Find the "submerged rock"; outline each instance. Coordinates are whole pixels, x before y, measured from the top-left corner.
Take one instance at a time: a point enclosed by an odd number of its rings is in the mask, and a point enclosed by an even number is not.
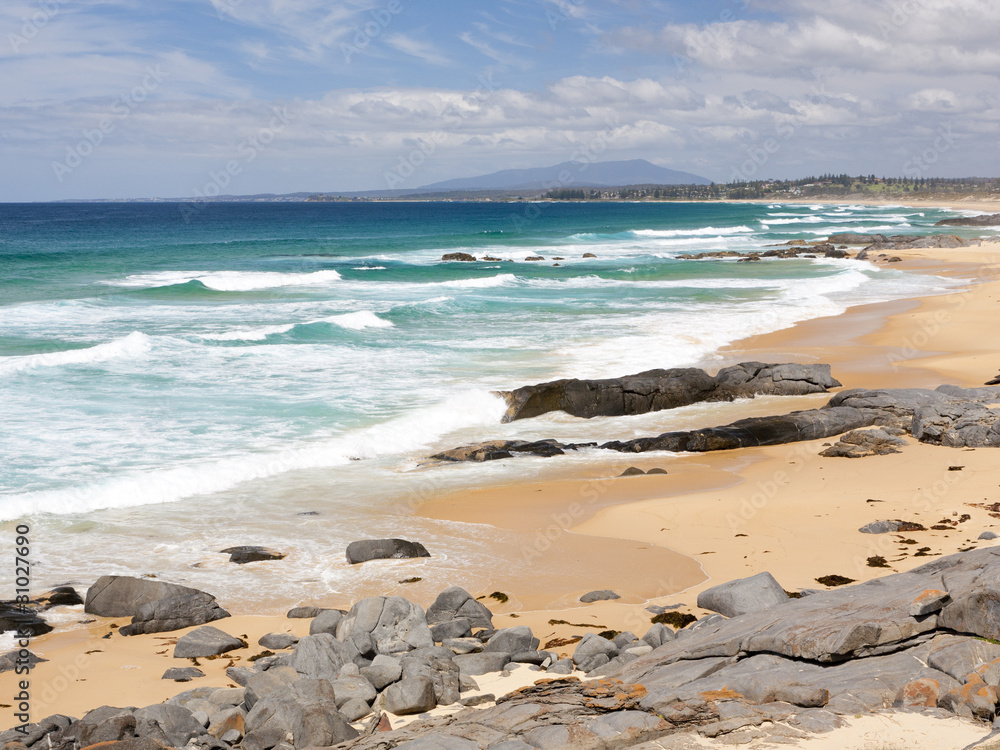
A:
[[[347,561],[351,564],[356,564],[376,559],[402,559],[422,557],[430,557],[430,554],[421,543],[394,538],[392,539],[366,540],[352,542],[348,546],[346,552]]]

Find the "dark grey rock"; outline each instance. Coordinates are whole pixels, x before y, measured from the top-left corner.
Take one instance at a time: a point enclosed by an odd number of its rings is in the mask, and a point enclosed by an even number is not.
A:
[[[358,698],[351,698],[339,707],[339,711],[347,721],[352,722],[358,721],[371,713],[372,711],[369,703]]]
[[[697,600],[698,607],[720,613],[727,617],[735,617],[746,613],[763,611],[787,603],[789,598],[782,587],[769,572],[763,572],[754,576],[733,581],[710,588],[700,593]]]
[[[476,676],[501,671],[510,660],[510,654],[502,652],[488,652],[474,653],[455,656],[453,662],[458,665],[461,675]]]
[[[450,639],[461,638],[471,635],[472,631],[472,626],[468,619],[463,617],[450,620],[433,625],[430,628],[432,636],[435,642],[443,642]]]
[[[20,633],[26,633],[32,636],[38,636],[50,632],[54,629],[35,611],[31,609],[23,609],[11,601],[0,602],[0,632],[13,631]]]
[[[22,658],[20,649],[12,651],[0,655],[0,673],[14,670],[18,665],[19,659],[24,664],[31,666],[48,660],[39,657],[30,651],[27,651],[27,655]]]
[[[995,532],[989,531],[985,531],[979,535],[978,539],[983,540],[994,540],[998,538],[998,536]]]
[[[537,650],[539,643],[539,639],[534,637],[529,627],[520,626],[498,630],[489,640],[484,647],[484,652],[505,652],[509,654]]]
[[[201,592],[197,592],[156,600],[139,606],[129,625],[119,628],[119,633],[123,635],[133,635],[172,631],[215,621],[230,616],[228,612],[222,609],[211,595]]]
[[[88,589],[85,605],[85,612],[104,617],[134,617],[141,606],[166,599],[200,593],[195,589],[150,579],[121,576],[105,576],[100,578]]]
[[[402,660],[402,679],[406,680],[418,677],[427,677],[433,684],[436,703],[443,705],[450,705],[458,701],[460,696],[461,674],[459,667],[453,660],[450,653],[446,655],[439,655],[431,653],[418,654],[411,656],[404,656]]]
[[[439,595],[433,604],[427,609],[426,616],[427,623],[432,626],[457,619],[464,619],[468,620],[472,628],[493,629],[492,620],[492,614],[487,607],[475,599],[465,590],[458,586],[454,586],[447,589]]]
[[[324,679],[302,678],[283,690],[269,693],[256,703],[246,717],[246,736],[243,746],[273,747],[290,735],[295,749],[309,747],[325,747],[356,738],[358,734],[335,708],[335,693],[331,683]]]
[[[730,401],[736,398],[760,395],[800,395],[823,392],[841,384],[832,378],[829,365],[767,364],[750,362],[723,369],[714,378],[702,370],[690,368],[649,371],[626,377],[607,380],[561,380],[500,392],[509,404],[503,422],[533,417],[552,411],[560,410],[577,417],[614,416],[640,414],[683,406],[705,401]]]
[[[188,682],[194,679],[206,676],[203,671],[194,667],[186,668],[173,668],[166,670],[162,676],[163,680],[170,680],[178,682]]]
[[[877,429],[856,430],[843,435],[837,443],[819,454],[823,457],[832,457],[861,458],[876,455],[887,455],[893,453],[900,453],[899,448],[908,444],[905,440],[890,434],[885,429]]]
[[[264,561],[274,561],[284,559],[287,555],[283,553],[263,547],[245,545],[228,548],[221,551],[224,554],[230,554],[230,562],[238,564],[246,564],[251,562]]]
[[[297,644],[299,640],[298,637],[288,633],[267,633],[258,640],[258,644],[266,649],[275,650],[282,650],[290,648]]]
[[[646,643],[655,649],[664,644],[675,639],[675,633],[671,628],[661,623],[658,623],[651,626],[642,639]]]
[[[287,612],[286,616],[291,619],[310,619],[315,617],[325,610],[321,608],[313,606],[300,606],[291,609]]]
[[[583,661],[598,655],[603,655],[607,656],[609,660],[618,655],[618,648],[610,641],[594,633],[587,633],[577,645],[572,658],[574,662],[578,665]]]
[[[546,671],[549,673],[559,675],[570,675],[574,670],[574,665],[572,659],[566,658],[558,661],[551,665]]]
[[[362,676],[346,677],[342,677],[332,683],[336,697],[337,708],[339,708],[349,700],[358,699],[370,705],[377,696],[377,691],[369,681]]]
[[[205,726],[195,719],[191,711],[180,706],[164,704],[137,709],[134,713],[136,725],[136,734],[140,737],[148,737],[173,747],[184,747],[188,741],[203,734],[205,730]]]
[[[351,564],[356,564],[376,559],[400,559],[424,557],[430,557],[429,553],[423,545],[417,542],[393,538],[395,539],[365,540],[353,542],[348,545],[346,553],[347,561]]]
[[[244,701],[247,708],[252,709],[263,698],[274,693],[282,694],[287,692],[290,686],[300,679],[300,675],[293,669],[289,667],[276,667],[265,672],[257,673],[250,676],[245,685]]]
[[[247,647],[247,643],[211,626],[203,626],[179,638],[176,644],[173,654],[174,658],[198,658],[218,655],[234,650]]]
[[[860,533],[875,534],[895,533],[900,528],[901,522],[893,520],[881,520],[867,524],[859,529]]]
[[[314,618],[310,624],[309,634],[314,635],[320,633],[326,633],[334,635],[340,622],[343,618],[343,614],[338,610],[326,610],[321,612]]]
[[[424,712],[433,709],[436,705],[433,682],[428,677],[416,677],[414,678],[404,679],[387,687],[382,696],[385,708],[389,712],[398,715],[405,715]]]
[[[964,682],[969,674],[973,672],[980,666],[1000,659],[1000,646],[980,639],[957,636],[946,636],[935,639],[927,661],[928,666],[945,673],[960,682]]]
[[[303,637],[295,647],[287,664],[301,676],[325,679],[332,682],[338,678],[342,667],[353,661],[357,651],[352,645],[342,642],[330,634],[324,633]]]
[[[590,603],[598,601],[616,600],[622,598],[617,594],[610,590],[599,590],[589,592],[580,597],[580,601],[583,603]]]
[[[454,638],[448,639],[442,642],[443,646],[450,649],[456,654],[464,654],[481,652],[484,647],[482,641],[474,637],[468,637],[464,638]]]
[[[381,691],[390,684],[399,680],[402,675],[402,664],[399,659],[383,655],[376,655],[371,665],[360,669],[360,674],[377,690]]]

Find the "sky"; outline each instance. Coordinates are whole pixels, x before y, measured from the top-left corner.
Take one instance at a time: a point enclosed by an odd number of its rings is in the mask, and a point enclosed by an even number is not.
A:
[[[661,166],[692,172],[715,181],[794,178],[829,172],[919,177],[1000,175],[1000,4],[992,0],[651,0],[344,0],[2,0],[0,15],[0,202],[88,198],[165,198],[203,195],[405,189],[456,177],[566,162],[643,158]]]

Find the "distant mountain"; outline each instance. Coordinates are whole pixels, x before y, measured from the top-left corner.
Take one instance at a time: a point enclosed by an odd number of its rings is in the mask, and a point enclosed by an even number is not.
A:
[[[591,163],[577,162],[566,162],[549,167],[498,171],[494,173],[475,177],[454,179],[422,186],[419,191],[489,190],[600,187],[611,187],[652,184],[661,185],[710,185],[711,181],[695,174],[663,168],[642,159]],[[567,172],[572,178],[572,182],[563,180]]]

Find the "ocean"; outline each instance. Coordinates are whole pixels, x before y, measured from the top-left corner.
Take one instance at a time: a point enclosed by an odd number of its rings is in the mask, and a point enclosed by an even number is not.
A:
[[[923,233],[952,210],[895,207],[681,203],[344,203],[168,204],[164,203],[0,205],[0,516],[6,535],[27,518],[33,530],[35,587],[90,582],[102,574],[154,575],[236,598],[252,611],[277,612],[309,596],[360,591],[379,573],[346,566],[342,550],[356,538],[415,535],[437,554],[442,580],[478,563],[483,544],[503,544],[506,533],[486,526],[418,520],[412,511],[423,499],[467,487],[522,480],[596,459],[594,454],[466,466],[426,466],[423,459],[437,451],[488,438],[613,439],[667,431],[676,417],[667,413],[617,420],[582,421],[557,414],[501,426],[504,403],[490,391],[565,377],[614,377],[652,368],[714,366],[720,347],[744,337],[843,312],[848,306],[946,292],[955,282],[850,260],[804,259],[748,263],[677,260],[680,253],[757,249],[792,239],[817,240],[833,232]],[[235,567],[218,550],[237,544],[261,544],[290,554],[281,562]],[[451,251],[496,258],[485,263],[441,262]]]

